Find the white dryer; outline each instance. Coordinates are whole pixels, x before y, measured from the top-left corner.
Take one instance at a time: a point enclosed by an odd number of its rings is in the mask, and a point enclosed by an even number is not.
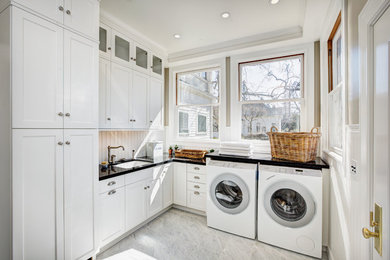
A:
[[[269,244],[315,257],[321,258],[322,250],[322,174],[320,170],[302,169],[272,166],[261,166],[259,168],[258,216],[258,240]]]
[[[256,235],[256,219],[257,169],[257,164],[248,164],[214,160],[210,160],[207,164],[207,226],[214,228],[241,236],[254,239]]]

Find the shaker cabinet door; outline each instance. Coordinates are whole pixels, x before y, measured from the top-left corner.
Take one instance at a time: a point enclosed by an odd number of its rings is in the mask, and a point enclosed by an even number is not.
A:
[[[133,128],[144,129],[149,126],[147,116],[148,118],[148,86],[149,76],[145,75],[145,74],[134,71],[133,73],[132,96],[130,102],[131,102],[132,112]]]
[[[45,20],[14,7],[12,19],[12,62],[12,127],[15,128],[62,128],[64,116],[63,103],[63,29]]]
[[[161,129],[163,126],[163,82],[159,80],[152,78],[150,79],[149,90],[149,122],[150,128],[155,129]]]
[[[65,128],[98,128],[98,73],[98,57],[97,44],[85,38],[65,30],[64,37],[64,54],[65,74],[64,81],[64,124]]]
[[[14,1],[48,18],[56,21],[60,23],[64,22],[63,21],[64,9],[64,0],[16,0]]]

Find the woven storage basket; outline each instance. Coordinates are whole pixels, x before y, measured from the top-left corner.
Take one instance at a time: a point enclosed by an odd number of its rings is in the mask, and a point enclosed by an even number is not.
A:
[[[180,149],[182,150],[176,150],[175,153],[175,157],[189,158],[192,159],[200,159],[204,158],[208,151],[204,150],[185,149]]]
[[[321,134],[318,127],[313,127],[310,132],[285,133],[279,132],[277,128],[274,125],[267,134],[269,136],[271,147],[271,153],[273,158],[282,159],[301,162],[305,162],[314,161],[317,155],[317,148]]]

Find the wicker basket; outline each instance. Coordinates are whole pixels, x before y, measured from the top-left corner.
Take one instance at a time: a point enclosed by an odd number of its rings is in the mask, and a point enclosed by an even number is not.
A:
[[[207,153],[207,151],[203,150],[184,149],[183,149],[179,150],[176,150],[175,153],[175,157],[189,158],[194,159],[200,159],[204,158],[204,157]]]
[[[274,125],[267,134],[269,136],[271,147],[271,153],[273,158],[282,159],[301,162],[305,162],[314,161],[317,155],[317,148],[321,134],[318,127],[313,127],[310,132],[284,133],[278,132],[278,130]]]

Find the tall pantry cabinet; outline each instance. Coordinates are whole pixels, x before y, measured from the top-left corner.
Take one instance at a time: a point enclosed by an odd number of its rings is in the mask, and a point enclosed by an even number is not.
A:
[[[87,259],[95,255],[98,249],[97,224],[98,166],[98,88],[99,67],[98,50],[99,0],[17,0],[4,4],[0,1],[0,48],[0,96],[5,96],[9,98],[2,100],[0,150],[1,157],[6,157],[9,161],[0,161],[8,173],[9,211],[8,221],[12,229],[0,235],[1,241],[10,241],[10,250],[4,259]],[[0,203],[5,203],[1,197]]]

